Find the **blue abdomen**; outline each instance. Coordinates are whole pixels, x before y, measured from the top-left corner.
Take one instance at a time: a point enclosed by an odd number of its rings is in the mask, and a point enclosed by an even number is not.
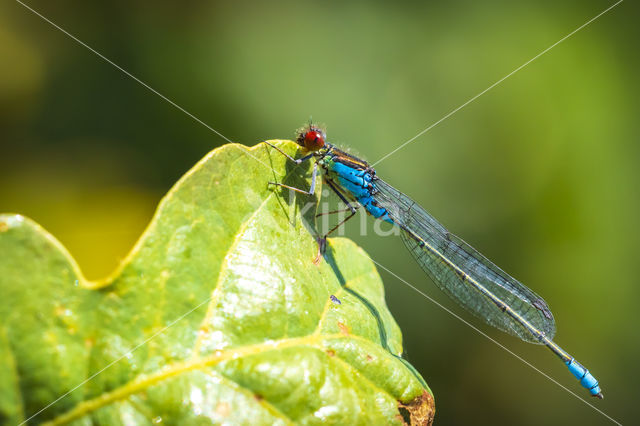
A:
[[[393,223],[392,219],[390,218],[386,209],[377,206],[373,193],[375,187],[372,174],[366,170],[354,168],[339,162],[333,161],[327,164],[329,170],[334,177],[333,181],[338,184],[340,188],[347,193],[367,210],[373,217]]]
[[[394,223],[392,219],[389,216],[387,210],[376,205],[374,200],[370,197],[362,201],[358,200],[365,208],[369,214],[376,218],[383,220],[389,223]]]

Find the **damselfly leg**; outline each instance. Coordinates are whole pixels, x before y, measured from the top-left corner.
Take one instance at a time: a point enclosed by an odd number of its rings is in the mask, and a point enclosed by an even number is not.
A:
[[[281,183],[273,182],[268,182],[268,185],[273,185],[282,187],[297,192],[307,195],[313,195],[315,191],[316,180],[317,174],[317,163],[314,163],[312,174],[311,183],[310,189],[307,191],[287,185]],[[300,164],[312,158],[314,154],[312,153],[298,159],[293,158],[293,157],[286,153],[276,146],[268,142],[264,142],[268,145],[275,149],[283,155],[289,160],[296,164]]]
[[[333,214],[346,211],[350,212],[349,216],[342,220],[322,236],[316,238],[318,245],[318,252],[313,262],[314,264],[318,264],[326,248],[326,241],[328,236],[354,216],[360,206],[359,204],[352,204],[339,189],[335,184],[328,179],[323,180],[341,200],[346,205],[345,209],[324,213],[317,214],[316,217],[327,214]],[[308,191],[277,182],[268,182],[268,184],[282,187],[306,195],[313,195],[315,192],[318,163],[314,162],[311,179],[311,185]],[[300,164],[314,157],[314,152],[303,157],[296,159],[283,151],[278,147],[268,142],[264,142],[273,148],[283,155],[289,160],[296,164]]]

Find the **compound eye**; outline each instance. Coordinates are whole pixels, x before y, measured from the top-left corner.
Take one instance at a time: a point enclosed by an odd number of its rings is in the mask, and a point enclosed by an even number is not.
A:
[[[316,151],[322,148],[325,144],[324,135],[319,131],[315,130],[311,130],[306,132],[304,136],[304,143],[306,148],[310,151]]]

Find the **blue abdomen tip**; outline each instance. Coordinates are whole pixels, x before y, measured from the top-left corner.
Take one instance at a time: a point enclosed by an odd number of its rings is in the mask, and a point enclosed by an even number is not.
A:
[[[599,398],[603,398],[602,393],[597,381],[593,375],[583,366],[574,359],[572,359],[566,363],[570,372],[580,381],[581,385],[589,391],[591,395]]]

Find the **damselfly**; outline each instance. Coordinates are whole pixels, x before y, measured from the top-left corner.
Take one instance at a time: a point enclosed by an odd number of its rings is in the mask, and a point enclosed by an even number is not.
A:
[[[590,372],[565,351],[552,341],[555,331],[555,321],[547,304],[540,296],[506,273],[461,239],[447,231],[441,224],[414,201],[376,176],[376,171],[364,161],[339,149],[327,142],[325,132],[319,127],[310,124],[299,131],[297,142],[308,153],[302,157],[295,159],[275,146],[270,145],[297,164],[314,159],[311,186],[308,191],[278,183],[269,182],[308,195],[314,194],[318,166],[322,169],[323,182],[331,188],[345,204],[350,214],[320,239],[321,251],[326,237],[355,214],[360,207],[364,207],[368,214],[399,227],[402,240],[413,257],[438,287],[467,310],[484,320],[488,324],[528,342],[545,345],[567,365],[569,370],[592,395],[599,398],[603,397],[597,381]]]

